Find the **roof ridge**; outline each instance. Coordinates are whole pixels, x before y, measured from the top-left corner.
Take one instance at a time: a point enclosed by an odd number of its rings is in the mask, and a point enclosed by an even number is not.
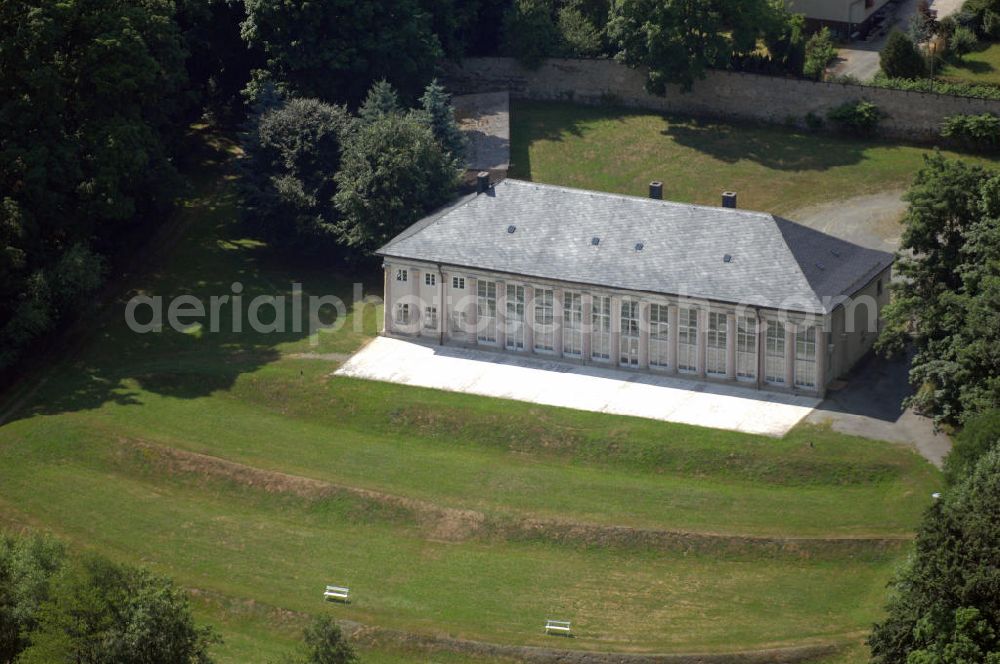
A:
[[[699,210],[708,210],[730,214],[758,217],[773,218],[773,213],[742,208],[732,208],[683,202],[665,199],[655,199],[645,196],[579,188],[553,184],[537,182],[515,178],[506,178],[495,184],[508,183],[557,190],[572,193],[577,193],[616,199],[645,202],[651,204]]]

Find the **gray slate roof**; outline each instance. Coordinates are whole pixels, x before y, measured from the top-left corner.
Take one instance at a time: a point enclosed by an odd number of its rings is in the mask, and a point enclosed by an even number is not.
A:
[[[829,299],[852,295],[892,262],[892,254],[861,247],[767,213],[692,205],[525,182],[509,179],[498,183],[487,193],[465,198],[410,227],[379,250],[378,255],[619,289],[674,295],[820,314],[829,313],[838,303]]]

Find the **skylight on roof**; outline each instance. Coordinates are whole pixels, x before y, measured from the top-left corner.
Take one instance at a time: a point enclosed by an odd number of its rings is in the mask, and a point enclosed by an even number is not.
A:
[[[725,254],[723,259],[725,263],[731,263],[733,259],[732,255],[728,254]]]
[[[635,249],[636,251],[640,251],[643,250],[644,246],[644,243],[640,242],[635,245]]]
[[[513,234],[516,230],[516,226],[514,225],[509,225],[507,228],[507,233],[509,234]]]
[[[600,238],[595,236],[596,237],[592,237],[591,241],[591,245],[594,246],[598,246],[600,242]]]

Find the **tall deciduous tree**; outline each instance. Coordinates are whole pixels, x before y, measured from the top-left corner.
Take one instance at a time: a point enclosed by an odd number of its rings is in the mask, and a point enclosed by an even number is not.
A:
[[[242,186],[246,217],[273,246],[305,250],[322,248],[323,238],[330,238],[338,215],[333,203],[336,186],[334,177],[340,167],[342,150],[355,121],[344,107],[327,104],[313,99],[294,99],[262,111],[252,124],[244,139],[244,148],[247,155]]]
[[[82,664],[209,664],[208,647],[217,639],[211,629],[197,627],[192,617],[186,595],[169,580],[137,568],[118,565],[101,558],[88,558],[79,563],[68,565],[51,582],[58,588],[38,610],[38,625],[30,635],[31,644],[17,661],[24,664],[47,664],[53,662],[78,662]]]
[[[893,299],[884,311],[885,327],[876,347],[889,355],[900,351],[911,340],[916,346],[910,377],[918,390],[908,403],[942,421],[958,422],[969,415],[1000,406],[1000,174],[969,164],[937,155],[929,157],[906,196],[910,204],[905,220],[900,252],[895,270],[903,278],[893,285]]]
[[[373,81],[386,79],[409,98],[415,97],[432,76],[435,62],[443,54],[439,41],[432,29],[432,18],[417,0],[330,0],[323,2],[308,0],[246,0],[247,17],[242,26],[242,34],[249,44],[262,50],[266,58],[266,77],[294,96],[313,97],[329,103],[358,104]]]
[[[338,235],[343,243],[367,252],[373,250],[432,210],[446,203],[454,194],[458,177],[457,161],[441,147],[429,126],[417,114],[383,116],[355,131],[347,143],[341,167],[336,176],[337,190],[335,204],[342,217],[337,222]]]
[[[688,91],[696,80],[703,78],[708,68],[725,66],[732,56],[752,52],[757,47],[757,41],[773,28],[777,6],[769,0],[615,0],[607,30],[609,39],[617,48],[617,58],[629,66],[645,66],[650,69],[646,89],[655,94],[664,95],[668,84],[677,84]]]

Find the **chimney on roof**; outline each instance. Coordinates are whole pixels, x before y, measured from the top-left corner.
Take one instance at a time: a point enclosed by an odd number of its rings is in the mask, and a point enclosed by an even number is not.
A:
[[[722,193],[722,207],[727,208],[737,208],[737,192],[727,191]]]
[[[487,192],[490,187],[490,179],[489,172],[485,171],[482,171],[477,174],[477,194],[481,194]]]
[[[663,185],[662,181],[652,181],[649,185],[649,197],[652,199],[662,200],[663,196]]]

